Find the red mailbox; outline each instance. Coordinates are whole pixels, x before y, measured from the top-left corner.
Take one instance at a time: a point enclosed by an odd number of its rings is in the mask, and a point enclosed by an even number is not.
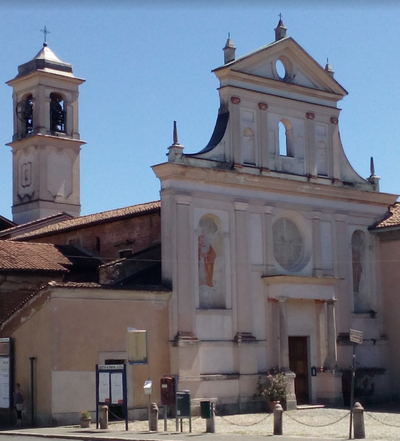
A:
[[[164,405],[175,405],[175,378],[173,377],[163,377],[160,379],[161,395],[161,404]]]

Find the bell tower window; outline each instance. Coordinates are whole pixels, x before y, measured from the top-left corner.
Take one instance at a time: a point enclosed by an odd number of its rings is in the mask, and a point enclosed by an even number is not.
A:
[[[26,98],[21,101],[17,104],[16,112],[18,119],[22,122],[21,133],[24,136],[28,135],[33,133],[33,99],[30,93]]]
[[[51,132],[65,132],[65,118],[64,101],[61,95],[54,93],[50,93],[50,128]]]

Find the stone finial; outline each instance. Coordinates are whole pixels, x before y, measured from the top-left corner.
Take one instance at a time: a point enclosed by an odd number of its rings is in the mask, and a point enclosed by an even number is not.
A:
[[[374,191],[379,192],[379,185],[380,177],[376,175],[375,174],[375,170],[373,157],[371,157],[370,160],[370,175],[368,179],[367,177],[367,181],[373,186]]]
[[[327,57],[327,62],[325,67],[325,71],[333,78],[334,76],[334,72],[331,65],[330,64],[328,59]]]
[[[175,120],[174,122],[173,131],[173,145],[179,145],[178,138],[177,124]]]
[[[279,14],[280,19],[276,28],[275,29],[275,41],[278,41],[282,39],[286,38],[286,33],[287,29],[284,25],[282,19],[282,14]]]
[[[180,162],[180,161],[182,157],[184,146],[180,144],[179,145],[178,136],[177,125],[176,121],[174,121],[173,134],[173,144],[169,147],[168,148],[169,151],[167,155],[168,157],[168,162]]]
[[[224,55],[224,64],[226,64],[230,62],[235,60],[235,53],[236,49],[230,37],[230,33],[228,33],[228,37],[224,49],[223,47]]]

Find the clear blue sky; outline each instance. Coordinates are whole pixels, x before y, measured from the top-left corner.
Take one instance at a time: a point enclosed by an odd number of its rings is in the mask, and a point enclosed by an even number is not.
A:
[[[237,49],[236,55],[241,56],[274,40],[274,32],[280,12],[288,32],[317,62],[325,66],[327,56],[335,72],[335,78],[350,94],[339,104],[342,109],[339,129],[346,154],[356,171],[364,177],[369,176],[369,157],[374,156],[376,173],[381,177],[381,191],[400,194],[400,7],[397,2],[343,1],[207,1],[109,1],[70,0],[63,2],[48,1],[2,0],[0,7],[0,31],[2,58],[0,65],[0,156],[0,214],[11,219],[12,189],[12,158],[10,148],[4,146],[12,137],[12,89],[4,83],[16,76],[18,66],[32,59],[42,47],[43,35],[40,30],[46,25],[49,30],[48,45],[60,59],[73,64],[75,76],[87,79],[80,89],[80,137],[88,143],[81,150],[81,193],[82,215],[159,199],[159,182],[150,167],[166,160],[167,147],[172,143],[173,119],[178,121],[179,140],[185,147],[185,152],[197,152],[206,145],[212,132],[219,104],[217,79],[211,70],[223,64],[223,48],[229,31]]]

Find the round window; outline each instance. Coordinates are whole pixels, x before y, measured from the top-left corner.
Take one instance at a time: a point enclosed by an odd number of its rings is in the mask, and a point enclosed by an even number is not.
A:
[[[278,76],[282,79],[284,79],[286,75],[286,69],[283,63],[279,58],[276,62],[276,69]]]
[[[297,267],[302,262],[304,254],[304,243],[302,235],[297,227],[293,222],[286,218],[280,218],[273,224],[273,250],[276,261],[286,270],[291,270]]]

